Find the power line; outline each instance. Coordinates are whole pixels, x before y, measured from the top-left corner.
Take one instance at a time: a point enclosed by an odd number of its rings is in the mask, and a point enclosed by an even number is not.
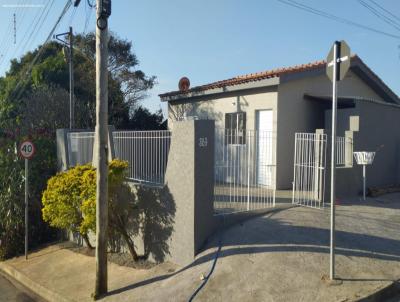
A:
[[[46,4],[46,5],[42,6],[44,7],[44,10],[38,10],[36,14],[33,18],[32,21],[25,32],[25,33],[20,41],[19,48],[21,49],[21,53],[22,53],[22,49],[21,47],[26,38],[29,40],[32,35],[32,31],[31,30],[31,35],[28,35],[29,31],[33,28],[37,26],[33,25],[38,22],[44,12],[44,11],[49,4],[50,2],[50,0],[48,0]]]
[[[6,43],[7,41],[11,39],[11,34],[13,26],[12,19],[13,18],[11,18],[0,45],[0,49],[3,48],[0,52],[2,56],[0,59],[0,63],[1,65],[3,61],[5,61],[6,56],[10,48],[10,43]],[[13,14],[15,14],[17,11],[17,6],[14,10]]]
[[[400,31],[400,24],[383,14],[370,5],[364,1],[362,0],[358,0],[359,3],[366,8],[376,16],[383,21],[388,24],[392,26],[396,29]]]
[[[28,45],[30,44],[28,43],[33,43],[37,37],[40,30],[50,11],[54,4],[55,0],[50,0],[45,8],[42,12],[39,18],[33,28],[26,42],[22,48],[21,47],[22,53],[23,53]]]
[[[400,17],[397,16],[392,13],[386,9],[382,6],[377,3],[377,2],[373,0],[368,0],[372,3],[378,7],[382,10],[386,12],[387,14],[391,15],[391,16],[399,21],[400,21]]]
[[[85,1],[85,6],[87,9],[85,23],[83,31],[84,36],[85,35],[87,30],[88,25],[91,18],[92,12],[94,8],[90,3],[89,0],[86,3]]]
[[[9,94],[9,98],[13,96],[18,90],[22,84],[24,82],[31,72],[33,67],[37,61],[40,57],[45,47],[45,46],[52,37],[57,27],[65,15],[72,4],[70,0],[67,0],[65,5],[60,15],[51,30],[43,44],[40,47],[37,53],[31,62],[26,70],[21,72],[22,79],[19,80],[17,85],[13,91]],[[20,96],[21,96],[25,89],[23,88],[21,89],[20,89],[16,97],[17,100]]]
[[[8,30],[7,28],[6,33],[0,45],[0,47],[4,47],[3,48],[1,52],[3,56],[2,55],[2,60],[0,60],[0,67],[2,63],[6,61],[7,55],[11,47],[11,40],[12,36],[11,34],[12,26],[12,22],[10,22],[9,25]],[[21,4],[22,0],[20,0],[15,9],[13,15],[16,16],[17,11],[17,7],[24,7],[25,2]],[[22,18],[19,18],[19,27],[21,24],[26,12],[25,8],[21,17]],[[14,34],[16,34],[15,29],[16,31],[15,25],[14,27]],[[15,21],[15,17],[14,17],[14,21]]]
[[[311,7],[292,0],[277,0],[277,1],[290,6],[306,11],[313,14],[333,20],[344,24],[354,26],[360,28],[396,39],[400,39],[400,35],[398,35],[379,30],[362,24],[358,23],[352,21],[332,14],[325,12],[321,10],[315,9]]]

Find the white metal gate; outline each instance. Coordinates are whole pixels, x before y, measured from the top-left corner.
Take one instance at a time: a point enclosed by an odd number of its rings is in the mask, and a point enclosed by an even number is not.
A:
[[[95,132],[68,132],[67,135],[68,151],[69,167],[90,163],[92,162],[94,141]]]
[[[292,203],[298,205],[316,208],[320,208],[324,206],[325,181],[326,163],[326,150],[327,138],[326,134],[318,133],[295,133],[295,140],[294,165],[294,173],[293,190]]]
[[[218,213],[222,213],[254,210],[271,207],[275,206],[275,157],[274,150],[275,142],[273,133],[270,131],[257,131],[251,130],[241,131],[226,129],[216,129],[215,136],[215,175],[214,198],[214,210]]]

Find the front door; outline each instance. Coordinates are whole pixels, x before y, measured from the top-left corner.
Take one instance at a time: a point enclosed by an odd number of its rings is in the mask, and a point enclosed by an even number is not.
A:
[[[257,165],[257,181],[259,185],[272,186],[273,166],[273,141],[272,137],[273,125],[273,110],[258,110],[257,113]]]

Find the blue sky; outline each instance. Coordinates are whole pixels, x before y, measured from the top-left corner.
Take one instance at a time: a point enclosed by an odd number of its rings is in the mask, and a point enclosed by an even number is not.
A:
[[[142,1],[114,0],[109,24],[111,29],[121,37],[132,41],[134,49],[140,61],[140,68],[149,75],[157,76],[158,83],[143,104],[152,110],[166,107],[159,102],[158,94],[177,89],[178,80],[183,76],[189,77],[192,86],[232,77],[238,75],[298,64],[306,63],[325,58],[334,40],[346,40],[354,53],[358,54],[385,83],[400,96],[400,40],[330,20],[292,7],[275,0],[207,0],[197,1],[169,0],[150,0]],[[32,23],[46,7],[14,8],[15,4],[26,4],[45,5],[54,0],[0,0],[0,56],[0,75],[4,74],[11,57],[19,57],[27,50],[35,47],[44,41],[66,1],[62,0],[55,0],[41,28],[37,28],[30,41],[21,41],[25,34],[29,37]],[[369,11],[356,0],[319,1],[315,0],[296,0],[302,3],[370,27],[400,36],[400,0],[378,0],[380,5],[398,17],[399,29],[384,22]],[[85,27],[86,16],[91,15],[86,31],[94,30],[94,11],[90,12],[86,0],[82,0],[81,4],[75,12],[71,8],[56,32],[67,31],[69,24],[73,26],[75,31],[82,32]],[[12,17],[15,11],[17,18],[17,44],[13,45]],[[372,4],[372,0],[365,0],[368,4]]]

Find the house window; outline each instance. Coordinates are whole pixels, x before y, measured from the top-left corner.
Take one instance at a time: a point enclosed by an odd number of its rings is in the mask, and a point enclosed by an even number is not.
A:
[[[226,144],[245,144],[246,126],[246,113],[244,112],[237,112],[233,113],[226,113],[225,116],[225,128],[226,140]]]

